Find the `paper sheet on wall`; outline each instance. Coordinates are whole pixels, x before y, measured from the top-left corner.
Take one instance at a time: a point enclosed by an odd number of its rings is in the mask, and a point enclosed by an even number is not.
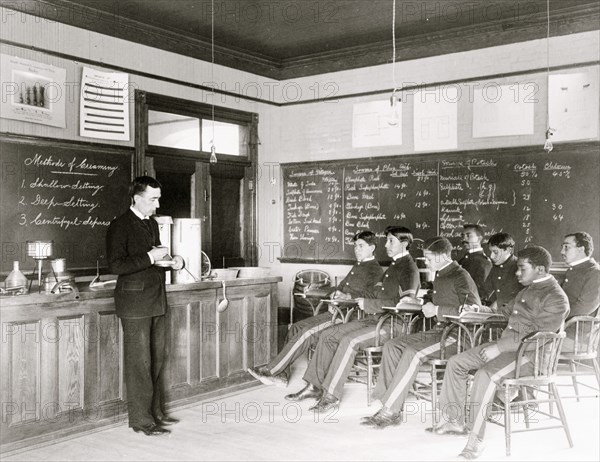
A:
[[[2,100],[0,104],[0,117],[51,126],[65,128],[66,70],[47,64],[29,60],[19,57],[2,54],[0,58],[0,79],[2,83]]]
[[[497,85],[487,85],[483,88],[474,90],[473,113],[473,138],[486,137],[534,134],[534,114],[537,86],[532,83],[525,84]]]
[[[353,104],[353,120],[352,145],[354,148],[361,147],[369,147],[395,145],[402,145],[402,107],[399,101],[394,112],[389,99],[385,99],[387,100]]]
[[[104,72],[84,67],[82,77],[80,103],[80,136],[104,139],[129,141],[129,133],[128,74]]]
[[[457,148],[457,119],[458,93],[456,87],[444,87],[433,90],[417,91],[414,96],[414,143],[415,151],[419,151]]]
[[[594,138],[598,136],[598,118],[599,106],[598,71],[582,73],[549,75],[548,98],[549,126],[554,130],[551,141],[562,141]]]

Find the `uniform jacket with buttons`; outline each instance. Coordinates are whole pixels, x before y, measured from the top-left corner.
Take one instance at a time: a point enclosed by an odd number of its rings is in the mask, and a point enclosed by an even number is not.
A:
[[[390,263],[390,265],[375,288],[374,298],[365,298],[364,312],[369,313],[381,313],[383,306],[395,306],[401,298],[401,293],[408,291],[414,291],[418,289],[420,281],[418,269],[416,264],[411,255],[408,254]]]
[[[357,262],[343,280],[338,285],[337,290],[350,295],[354,298],[370,298],[374,297],[375,291],[375,286],[382,276],[384,272],[383,268],[379,264],[376,259],[363,262]]]
[[[157,316],[165,314],[166,308],[165,269],[153,265],[148,254],[152,247],[160,245],[158,225],[154,219],[149,219],[150,229],[129,209],[126,213],[112,221],[107,232],[107,250],[109,269],[112,273],[118,275],[114,296],[117,315],[122,318],[141,318]]]
[[[600,265],[593,259],[591,259],[569,268],[566,273],[562,286],[569,300],[570,306],[569,317],[587,315],[594,316],[600,303]]]
[[[522,339],[529,334],[537,331],[556,332],[562,327],[569,312],[569,302],[567,296],[555,279],[552,277],[547,280],[531,284],[519,292],[514,300],[507,305],[511,312],[506,329],[503,332],[501,338],[497,341],[497,345],[501,352],[509,352],[517,350]]]
[[[433,282],[432,295],[432,303],[438,306],[438,320],[443,320],[442,316],[449,315],[458,315],[460,307],[464,304],[481,304],[476,286],[472,278],[467,271],[456,262],[452,261],[449,265],[437,272]]]
[[[483,297],[483,292],[485,294],[484,283],[488,275],[492,268],[492,263],[482,250],[480,251],[465,254],[457,263],[464,268],[470,275],[475,283],[480,297]]]
[[[517,256],[511,255],[505,262],[499,265],[493,265],[483,285],[483,293],[480,293],[481,300],[490,305],[496,301],[498,308],[498,312],[502,312],[504,307],[514,298],[523,287],[518,281],[516,276],[517,266]]]

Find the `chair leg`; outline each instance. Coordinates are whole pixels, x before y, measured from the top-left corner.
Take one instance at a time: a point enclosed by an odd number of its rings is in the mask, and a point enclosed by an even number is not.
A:
[[[470,411],[470,405],[469,407],[470,400],[471,378],[470,374],[467,376],[466,385],[465,397],[464,408],[463,410],[464,414],[465,422],[471,422]]]
[[[571,360],[569,361],[569,365],[572,375],[572,377],[571,375],[573,385],[575,392],[577,402],[578,401],[580,401],[579,394],[577,378],[576,373],[577,375],[577,370],[576,366],[575,361]]]
[[[373,361],[372,356],[370,352],[367,352],[367,402],[368,406],[370,406],[372,401],[372,396],[371,398],[373,383]]]
[[[438,371],[435,366],[432,366],[431,375],[431,399],[433,414],[432,420],[433,428],[437,428],[439,423],[437,417],[437,386],[438,388],[437,381],[437,375]]]
[[[505,401],[504,406],[504,413],[505,435],[505,447],[506,455],[510,457],[511,451],[511,415],[510,387],[507,385],[504,390]]]
[[[552,399],[556,401],[558,411],[560,419],[570,446],[573,447],[573,443],[567,421],[559,394],[558,395],[558,390],[555,383],[548,384],[552,394]]]
[[[527,429],[530,427],[529,411],[528,407],[530,403],[524,403],[522,407],[523,409],[525,425]],[[526,387],[524,386],[520,386],[521,399],[528,400],[528,396]]]
[[[591,360],[593,361],[592,362],[595,373],[598,386],[600,387],[600,367],[597,359],[595,358]]]

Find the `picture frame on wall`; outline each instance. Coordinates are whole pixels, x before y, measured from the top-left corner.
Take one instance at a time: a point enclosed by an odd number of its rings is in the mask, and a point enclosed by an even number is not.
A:
[[[0,117],[62,128],[66,128],[65,117],[65,93],[64,88],[67,74],[65,69],[15,56],[0,54],[0,76],[2,84],[2,99],[0,103]]]

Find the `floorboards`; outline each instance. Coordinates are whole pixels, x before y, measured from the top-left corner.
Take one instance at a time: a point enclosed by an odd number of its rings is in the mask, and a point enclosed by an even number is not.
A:
[[[287,389],[259,386],[237,395],[205,402],[172,412],[182,421],[173,428],[171,437],[148,437],[132,432],[126,424],[2,458],[3,461],[252,461],[346,460],[351,461],[385,460],[404,461],[437,461],[454,460],[466,442],[464,437],[430,435],[423,430],[430,424],[429,407],[421,401],[411,401],[411,408],[419,411],[409,415],[401,426],[378,430],[359,426],[360,417],[372,414],[379,408],[379,402],[367,407],[365,386],[347,382],[341,408],[321,415],[307,411],[312,402],[288,403],[283,396],[304,386],[301,377],[305,367],[305,361],[299,361],[294,368],[292,381]],[[592,398],[577,402],[573,399],[563,400],[574,441],[574,448],[569,448],[565,435],[560,429],[513,435],[513,456],[505,457],[503,427],[488,425],[485,451],[480,460],[575,461],[600,461],[600,399]],[[563,394],[572,394],[572,389],[560,387]]]

